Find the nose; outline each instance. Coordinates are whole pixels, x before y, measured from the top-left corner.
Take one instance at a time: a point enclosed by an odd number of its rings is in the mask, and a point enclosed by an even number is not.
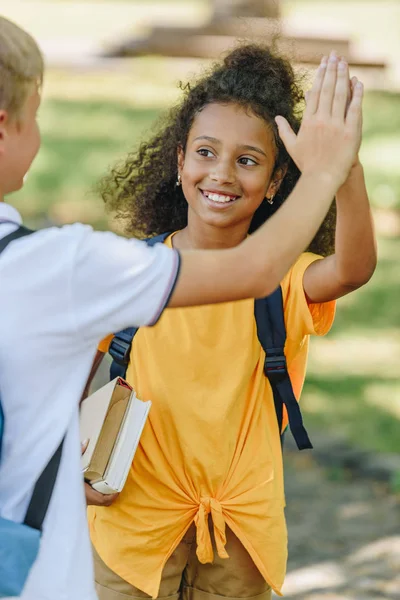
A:
[[[235,182],[236,176],[235,172],[235,168],[231,161],[226,159],[219,159],[213,166],[210,175],[211,180],[216,182],[219,184],[231,184]]]

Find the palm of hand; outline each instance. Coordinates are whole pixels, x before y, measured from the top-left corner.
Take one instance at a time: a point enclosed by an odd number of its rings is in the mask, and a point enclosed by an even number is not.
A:
[[[296,164],[303,173],[312,172],[317,172],[331,178],[340,185],[344,183],[352,167],[358,163],[358,153],[361,141],[363,86],[354,78],[349,82],[347,63],[340,61],[332,53],[329,62],[323,59],[316,75],[313,87],[307,98],[307,104],[302,124],[297,135],[293,132],[286,120],[281,117],[277,117],[277,121],[280,135],[289,153]]]

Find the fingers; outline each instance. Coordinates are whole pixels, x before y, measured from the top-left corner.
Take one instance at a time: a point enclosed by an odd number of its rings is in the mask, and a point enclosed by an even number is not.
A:
[[[291,153],[291,149],[295,143],[297,137],[287,120],[281,116],[277,116],[275,119],[276,123],[277,123],[279,135],[287,150],[290,155]]]
[[[362,83],[357,80],[354,84],[352,97],[346,117],[346,126],[352,131],[360,131],[362,124],[362,104],[364,92],[364,87]]]
[[[338,58],[334,50],[332,51],[329,57],[325,75],[322,84],[319,101],[317,110],[318,114],[322,117],[331,115],[334,96],[336,88],[338,65]]]
[[[324,79],[327,66],[327,57],[323,56],[319,67],[316,73],[312,88],[307,94],[306,101],[306,108],[304,113],[304,117],[313,115],[317,110],[320,97],[321,90]]]
[[[351,100],[352,94],[352,81],[349,76],[348,78],[347,93],[346,111],[346,113],[349,106]],[[341,60],[345,61],[345,59],[343,56]]]
[[[118,493],[114,494],[103,494],[93,489],[89,484],[85,482],[84,484],[85,488],[85,493],[87,505],[106,506],[106,507],[112,505],[114,501],[118,498],[119,494]]]
[[[337,73],[336,84],[334,92],[332,108],[332,117],[340,119],[343,121],[346,111],[346,107],[348,98],[349,86],[349,81],[348,66],[346,62],[341,59],[337,67]]]
[[[356,77],[349,78],[349,72],[347,63],[344,57],[338,57],[335,51],[332,51],[328,60],[324,56],[317,72],[312,89],[305,93],[306,108],[304,112],[304,116],[309,116],[318,112],[321,117],[332,117],[342,119],[347,114],[357,81]]]
[[[352,78],[351,80],[349,76],[348,78],[347,93],[346,112],[346,114],[350,103],[352,95]],[[347,62],[345,56],[340,56],[340,61],[342,61]]]
[[[118,497],[120,495],[117,493],[115,494],[111,494],[103,495],[103,501],[102,506],[111,506]]]

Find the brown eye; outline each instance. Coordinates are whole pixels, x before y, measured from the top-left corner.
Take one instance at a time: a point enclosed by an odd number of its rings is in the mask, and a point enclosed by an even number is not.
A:
[[[258,164],[255,160],[249,157],[241,157],[238,162],[243,165],[246,166],[253,166]]]
[[[207,158],[213,157],[214,155],[209,149],[205,148],[201,148],[197,150],[197,152],[198,154]]]

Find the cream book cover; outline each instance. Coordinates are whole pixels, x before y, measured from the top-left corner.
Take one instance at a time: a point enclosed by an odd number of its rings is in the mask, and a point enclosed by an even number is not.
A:
[[[103,493],[111,493],[120,492],[123,488],[151,406],[151,401],[144,402],[138,399],[134,391],[124,379],[118,377],[101,388],[84,400],[81,405],[80,424],[80,430],[81,440],[89,440],[86,450],[82,456],[81,463],[83,473],[86,481],[95,489]]]

